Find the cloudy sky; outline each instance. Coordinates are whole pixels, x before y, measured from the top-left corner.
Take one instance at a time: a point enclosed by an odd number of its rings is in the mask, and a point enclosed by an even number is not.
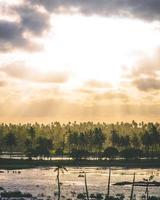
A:
[[[72,121],[104,121],[108,122],[123,121],[130,121],[133,119],[137,121],[158,121],[160,114],[160,14],[160,0],[140,0],[136,1],[130,0],[8,0],[0,0],[0,122],[35,122],[35,121],[47,123],[55,120],[63,122]]]

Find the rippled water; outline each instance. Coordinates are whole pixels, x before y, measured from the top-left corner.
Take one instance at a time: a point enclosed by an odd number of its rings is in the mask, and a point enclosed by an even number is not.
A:
[[[50,196],[55,200],[54,194],[57,190],[56,172],[54,172],[54,168],[37,168],[35,169],[27,169],[21,170],[21,173],[15,173],[11,170],[9,171],[5,170],[4,173],[0,173],[0,186],[9,191],[19,190],[23,192],[28,192],[36,196],[43,196],[42,193],[43,193],[45,197]],[[84,177],[79,177],[80,172],[85,171],[87,174],[87,178],[89,193],[100,193],[98,192],[106,193],[107,184],[108,176],[108,168],[95,168],[68,168],[68,172],[60,173],[60,179],[62,183],[62,191],[63,199],[67,199],[69,198],[76,199],[77,194],[80,192],[85,192],[84,183]],[[133,177],[133,173],[136,172],[136,181],[141,181],[145,178],[147,178],[154,173],[154,181],[160,181],[160,169],[132,169],[116,168],[112,168],[111,185],[111,195],[114,195],[118,193],[124,193],[126,197],[129,197],[131,189],[131,186],[114,186],[113,184],[117,182],[124,181],[132,181]],[[149,190],[150,195],[152,195],[160,197],[160,187],[150,187]],[[135,191],[138,200],[145,192],[145,187],[140,187],[136,186]],[[73,192],[77,192],[74,196]]]

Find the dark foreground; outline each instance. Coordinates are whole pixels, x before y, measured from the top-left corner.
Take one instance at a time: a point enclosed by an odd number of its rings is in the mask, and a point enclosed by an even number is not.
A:
[[[0,162],[0,169],[23,169],[41,167],[49,167],[61,165],[68,167],[117,167],[136,168],[160,168],[160,159],[154,159],[128,160],[83,160],[37,160],[17,159],[2,159],[1,157]]]

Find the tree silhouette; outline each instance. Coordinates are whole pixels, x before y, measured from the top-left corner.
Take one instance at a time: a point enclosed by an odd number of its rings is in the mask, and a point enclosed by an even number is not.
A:
[[[116,148],[120,152],[125,151],[123,153],[131,152],[127,155],[131,158],[134,158],[133,153],[136,151],[140,150],[139,153],[143,151],[143,154],[138,154],[138,157],[149,157],[149,156],[157,158],[160,157],[160,123],[137,123],[134,121],[131,123],[126,123],[122,122],[113,124],[101,123],[86,122],[76,123],[77,122],[71,123],[63,124],[56,122],[49,124],[37,124],[39,123],[31,124],[8,124],[0,123],[0,145],[2,152],[9,150],[9,146],[6,142],[6,138],[9,132],[14,133],[16,140],[16,144],[11,145],[11,151],[15,151],[21,154],[26,153],[24,154],[30,158],[33,156],[49,156],[51,150],[59,155],[63,156],[64,152],[69,155],[71,155],[71,150],[75,152],[80,152],[82,158],[86,158],[88,153],[92,157],[101,158],[103,152],[105,151],[106,155],[110,158],[114,158],[114,152],[108,152],[110,147]],[[46,139],[54,142],[54,148],[46,148],[48,145]],[[46,138],[44,142],[43,140],[44,136]],[[116,156],[121,156],[120,153]]]
[[[130,200],[134,199],[133,198],[134,192],[135,180],[135,174],[134,172],[133,179],[132,187],[131,191]]]
[[[9,147],[10,155],[10,159],[12,155],[12,149],[14,145],[15,147],[16,143],[16,138],[14,133],[10,132],[8,133],[7,134],[4,139],[5,139],[5,141],[6,145]]]
[[[57,179],[58,193],[58,200],[60,200],[61,194],[61,190],[60,177],[60,170],[63,174],[65,172],[63,171],[68,171],[64,166],[58,165],[54,171],[57,172]]]
[[[153,181],[154,176],[152,175],[147,179],[143,179],[146,183],[146,191],[145,191],[147,198],[147,200],[149,200],[149,183],[152,179]]]
[[[110,188],[111,174],[111,168],[109,168],[109,174],[108,181],[107,192],[107,196],[109,199],[110,193]]]
[[[105,149],[103,155],[105,157],[110,159],[114,159],[117,155],[118,157],[118,153],[119,153],[117,149],[118,148],[113,147],[109,147]]]
[[[112,130],[111,131],[111,142],[113,146],[118,147],[120,143],[120,140],[118,132],[114,129]]]
[[[33,146],[32,140],[28,138],[25,140],[25,152],[24,152],[27,157],[31,160],[32,159],[32,155],[33,157],[35,153]]]
[[[52,149],[53,145],[52,140],[41,136],[37,138],[37,142],[35,150],[36,155],[40,156],[41,157],[49,157],[50,155],[50,150]]]
[[[85,187],[87,200],[89,200],[89,195],[88,188],[87,181],[86,172],[84,178],[85,176]]]
[[[93,137],[94,142],[93,142],[96,147],[97,150],[98,148],[98,156],[100,159],[100,155],[103,145],[104,141],[105,143],[105,139],[106,139],[104,134],[103,133],[101,128],[95,128],[93,134],[94,132],[94,137],[93,135],[94,139]]]

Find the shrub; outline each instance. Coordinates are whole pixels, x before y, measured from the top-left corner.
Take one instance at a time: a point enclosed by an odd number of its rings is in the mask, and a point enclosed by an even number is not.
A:
[[[114,159],[116,156],[117,158],[118,153],[119,154],[118,150],[114,147],[109,147],[105,149],[103,155],[103,156],[107,158]]]

